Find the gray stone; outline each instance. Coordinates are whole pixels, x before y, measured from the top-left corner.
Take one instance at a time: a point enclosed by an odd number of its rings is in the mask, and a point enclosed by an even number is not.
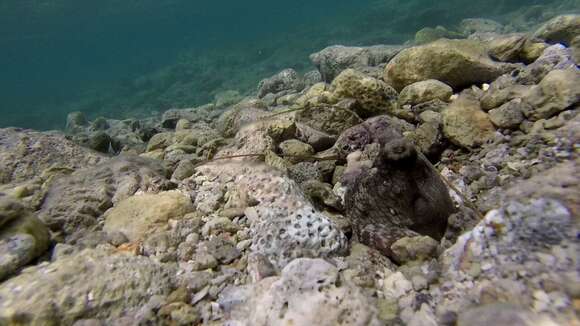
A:
[[[571,14],[569,15],[563,15],[555,17],[541,26],[533,35],[534,37],[542,39],[549,43],[561,43],[568,46],[570,45],[572,40],[580,34],[580,15]]]
[[[489,82],[514,68],[508,65],[498,63],[490,59],[484,47],[477,42],[469,40],[452,40],[442,39],[431,43],[403,50],[385,67],[384,80],[397,90],[401,90],[406,86],[423,80],[434,79],[441,81],[455,89],[461,89],[475,84]]]
[[[291,69],[286,69],[269,78],[260,81],[257,94],[259,98],[262,98],[268,94],[275,94],[279,93],[283,91],[287,91],[298,92],[305,88],[304,82],[295,70]]]
[[[108,157],[86,148],[81,147],[66,139],[60,132],[38,132],[27,130],[21,130],[13,128],[0,129],[0,160],[2,164],[0,168],[0,184],[19,183],[30,180],[52,170],[56,172],[60,170],[69,171],[90,166],[106,161]]]
[[[48,264],[43,264],[30,268],[0,285],[0,319],[9,324],[18,323],[25,319],[28,323],[42,325],[59,324],[70,325],[76,320],[86,318],[113,318],[127,315],[141,307],[154,295],[167,295],[171,292],[175,271],[170,265],[162,265],[142,256],[135,256],[97,250],[85,250],[74,255],[64,257]]]
[[[283,269],[281,277],[265,279],[255,285],[246,295],[247,300],[237,300],[247,302],[236,307],[230,315],[230,322],[242,325],[285,324],[330,326],[339,324],[352,325],[382,325],[378,319],[378,312],[371,301],[357,288],[350,284],[339,284],[338,279],[339,274],[337,268],[321,259],[309,259],[303,258],[294,260]]]
[[[530,110],[524,107],[528,105],[528,104],[520,99],[515,99],[504,104],[498,108],[489,111],[489,117],[493,124],[499,128],[516,129],[524,119],[523,110]]]
[[[103,220],[103,213],[116,203],[140,190],[158,191],[169,187],[169,183],[166,178],[167,173],[165,169],[159,162],[134,156],[122,156],[96,166],[77,170],[69,176],[59,178],[49,188],[39,212],[39,217],[53,232],[62,232],[67,241],[73,241],[88,234],[93,229]]]
[[[437,99],[443,101],[448,101],[453,92],[451,87],[439,81],[431,79],[411,84],[404,88],[399,95],[399,105],[415,105]]]
[[[351,47],[336,45],[328,47],[317,53],[311,54],[310,59],[319,70],[323,80],[329,83],[344,70],[351,68],[360,70],[370,66],[377,66],[382,63],[386,63],[401,50],[400,46],[381,45],[368,47]]]
[[[443,131],[445,135],[450,141],[459,146],[466,148],[471,148],[480,146],[490,139],[494,136],[495,129],[488,115],[482,111],[479,101],[467,96],[461,96],[452,103],[447,109],[443,111]]]
[[[529,92],[523,99],[527,103],[530,105],[524,113],[528,118],[534,121],[541,119],[547,119],[565,110],[577,105],[580,101],[580,72],[577,67],[564,70],[554,70],[547,74],[538,85],[532,87]]]
[[[515,305],[503,303],[495,303],[469,309],[458,316],[457,326],[477,326],[500,325],[525,326],[548,325],[555,325],[555,323],[545,316],[540,316],[529,310],[527,310]]]
[[[2,222],[0,226],[0,281],[10,276],[31,261],[47,251],[50,243],[50,236],[47,227],[39,221],[33,213],[16,200],[4,195],[0,197],[0,221]]]
[[[331,147],[336,141],[337,137],[320,131],[301,123],[296,124],[297,129],[297,133],[296,138],[312,146],[316,152],[322,151],[327,149]]]

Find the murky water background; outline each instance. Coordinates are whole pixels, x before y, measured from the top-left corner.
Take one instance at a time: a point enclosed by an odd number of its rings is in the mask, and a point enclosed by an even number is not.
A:
[[[569,11],[580,8],[578,0],[533,1],[495,0],[476,1],[454,0],[422,0],[406,1],[384,0],[303,0],[284,1],[250,0],[246,1],[228,0],[199,1],[185,0],[111,0],[89,1],[67,0],[0,0],[0,126],[16,126],[40,129],[63,128],[67,111],[80,110],[90,116],[125,117],[145,115],[175,107],[190,107],[210,102],[219,91],[231,89],[250,94],[259,80],[287,67],[303,72],[313,69],[308,59],[309,54],[331,44],[359,45],[378,44],[401,44],[412,39],[416,31],[422,27],[442,25],[451,28],[465,17],[490,17],[505,23],[524,14],[541,22],[560,9]]]

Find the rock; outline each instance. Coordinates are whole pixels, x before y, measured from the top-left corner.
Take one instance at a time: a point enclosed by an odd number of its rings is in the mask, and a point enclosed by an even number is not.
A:
[[[175,126],[175,130],[178,131],[180,131],[192,129],[192,124],[194,124],[190,121],[185,119],[179,119],[176,124]]]
[[[171,132],[162,132],[164,133],[159,133],[154,135],[148,142],[146,151],[149,152],[154,151],[160,149],[164,149],[168,147],[174,143],[174,138],[175,134]]]
[[[574,60],[577,65],[580,64],[580,36],[576,36],[571,42],[570,47],[572,51],[573,57]]]
[[[16,272],[21,268],[47,251],[50,243],[50,236],[47,227],[38,220],[36,216],[16,200],[2,194],[0,194],[0,282]]]
[[[400,264],[404,264],[412,261],[428,259],[434,257],[437,253],[439,243],[432,238],[427,236],[417,236],[415,237],[403,237],[392,244],[391,249],[393,253],[393,259]]]
[[[524,107],[528,105],[524,102],[518,98],[504,104],[498,108],[489,111],[489,116],[492,123],[499,128],[510,129],[516,129],[524,119],[523,110],[531,110]]]
[[[171,177],[172,180],[176,180],[179,181],[187,178],[194,174],[195,168],[194,164],[190,161],[186,160],[181,160],[178,164],[173,173]]]
[[[549,43],[561,43],[567,46],[570,45],[572,40],[580,34],[580,15],[569,14],[571,15],[563,15],[555,17],[541,26],[533,35],[533,37],[542,39]]]
[[[383,82],[379,80],[365,75],[352,69],[347,69],[343,71],[333,80],[332,85],[334,88],[332,95],[337,102],[341,99],[348,98],[355,99],[358,103],[355,112],[360,116],[364,118],[395,111],[396,107],[397,92],[394,89]]]
[[[348,284],[338,284],[338,269],[322,259],[309,259],[303,258],[295,260],[284,268],[280,277],[265,279],[254,286],[246,295],[247,303],[239,305],[231,313],[229,322],[239,325],[265,325],[269,324],[284,325],[292,324],[301,325],[381,325],[377,317],[378,313],[371,301],[355,286]]]
[[[524,52],[531,49],[526,47],[526,45],[530,46],[527,38],[525,34],[510,34],[494,38],[486,43],[490,57],[496,60],[504,62],[518,62],[522,61],[527,62],[527,60],[530,55],[525,55]]]
[[[540,57],[535,61],[521,70],[516,75],[516,81],[517,83],[526,85],[535,84],[541,81],[547,74],[553,70],[577,69],[576,63],[573,58],[571,49],[567,48],[560,44],[555,44],[545,49]]]
[[[226,107],[235,104],[239,102],[243,99],[243,96],[236,90],[226,90],[215,94],[214,98],[215,106],[219,108],[222,107]]]
[[[103,132],[96,132],[90,136],[89,141],[88,139],[87,147],[99,152],[104,153],[115,152],[114,148],[113,150],[114,141],[107,133]]]
[[[107,161],[107,157],[92,150],[81,147],[66,139],[60,132],[38,132],[13,128],[0,129],[0,163],[0,184],[19,183],[41,176],[43,172],[48,172],[48,169],[69,171]]]
[[[349,268],[342,275],[346,281],[350,281],[361,287],[378,287],[380,282],[382,280],[381,275],[387,272],[396,270],[397,266],[375,249],[366,246],[360,243],[352,241],[350,253],[345,259],[345,260]]]
[[[405,295],[412,290],[412,283],[408,280],[405,277],[399,270],[398,272],[392,273],[384,280],[383,285],[384,293],[386,298],[393,299],[398,299]]]
[[[125,199],[119,202],[105,213],[104,231],[108,232],[119,231],[123,233],[132,242],[143,240],[149,230],[155,226],[166,224],[171,219],[177,219],[181,218],[186,214],[193,211],[193,205],[188,197],[177,191],[170,191],[156,194],[145,194],[133,196]]]
[[[70,133],[76,133],[85,130],[88,125],[88,121],[84,113],[82,112],[76,111],[68,114],[67,116],[65,130]]]
[[[270,114],[265,111],[266,106],[261,100],[246,100],[248,101],[243,101],[234,106],[229,110],[225,112],[221,115],[216,123],[216,129],[226,138],[232,137],[244,126],[256,121],[261,118]]]
[[[277,275],[277,270],[272,264],[265,256],[258,254],[254,254],[249,256],[248,263],[248,271],[254,283],[258,282],[268,277],[275,276]]]
[[[444,38],[454,39],[459,38],[463,38],[463,35],[456,32],[452,32],[441,26],[437,26],[436,28],[426,27],[418,31],[415,35],[415,44],[419,45],[428,43]]]
[[[209,237],[210,235],[222,233],[226,232],[230,233],[234,233],[238,231],[238,227],[227,217],[214,217],[205,224],[202,229],[202,236]]]
[[[333,187],[329,184],[321,182],[317,180],[306,180],[300,185],[304,190],[305,194],[311,199],[311,201],[323,207],[326,206],[340,211],[343,209],[342,202],[341,198],[336,195],[333,191]]]
[[[88,231],[95,228],[102,219],[102,214],[116,203],[132,195],[139,190],[146,191],[158,191],[169,187],[164,167],[158,162],[134,156],[122,156],[96,166],[77,170],[69,176],[60,178],[53,183],[48,190],[39,212],[39,217],[53,232],[62,232],[68,241],[72,241],[86,235]]]
[[[477,33],[501,33],[504,29],[503,25],[495,21],[490,19],[478,18],[469,18],[467,19],[463,19],[460,23],[459,30],[465,35],[469,35]]]
[[[330,83],[344,70],[351,68],[359,71],[371,66],[378,66],[379,64],[386,63],[401,50],[400,46],[381,45],[368,47],[349,47],[338,45],[328,47],[317,53],[311,54],[310,59],[319,70],[323,80]]]
[[[257,94],[258,98],[262,98],[269,94],[277,94],[284,91],[299,92],[304,89],[304,81],[300,77],[295,70],[291,69],[286,69],[269,78],[260,81]]]
[[[269,151],[277,151],[277,145],[282,141],[293,138],[296,133],[296,125],[292,116],[286,115],[280,115],[271,118],[260,120],[242,127],[236,134],[233,142],[226,147],[222,148],[216,155],[218,157],[223,157],[231,155],[265,154]]]
[[[215,237],[204,244],[206,248],[201,251],[205,251],[213,256],[220,262],[223,264],[228,264],[239,258],[241,254],[234,244],[229,241],[227,241],[220,237]]]
[[[443,111],[443,131],[445,135],[450,141],[459,146],[467,148],[473,148],[481,145],[490,139],[494,136],[495,129],[488,115],[482,111],[478,101],[467,96],[462,96],[451,103],[449,107]]]
[[[580,82],[580,71],[576,68],[562,70],[554,70],[547,74],[538,85],[534,86],[530,89],[529,93],[524,96],[522,100],[530,105],[524,112],[525,116],[533,121],[549,118],[565,110],[575,106],[580,102],[580,89],[578,86]]]
[[[360,119],[355,113],[349,110],[346,110],[337,105],[320,104],[318,105],[306,105],[304,109],[296,113],[296,122],[303,124],[330,135],[338,135],[343,131],[359,123]]]
[[[380,143],[397,137],[401,134],[414,130],[414,126],[398,118],[385,115],[375,117],[346,130],[341,134],[333,148],[337,153],[339,159],[344,160],[349,154],[359,150],[363,150],[368,145],[374,143]]]
[[[452,40],[442,39],[432,43],[403,50],[385,66],[384,80],[397,90],[401,90],[405,87],[413,83],[430,79],[435,79],[447,84],[455,89],[459,89],[480,83],[490,82],[511,69],[509,66],[492,61],[483,46],[477,42],[469,40]]]
[[[515,305],[503,303],[495,303],[472,308],[465,311],[460,314],[457,322],[457,326],[476,326],[497,325],[529,326],[542,325],[557,325],[546,316],[540,316],[528,310],[522,308]]]
[[[497,108],[511,100],[523,97],[529,90],[530,86],[527,86],[516,84],[516,81],[508,76],[502,76],[492,83],[487,91],[486,90],[480,99],[482,110],[487,111]]]
[[[85,318],[117,318],[133,314],[148,301],[152,295],[167,295],[171,292],[173,280],[176,271],[169,265],[160,264],[142,256],[135,256],[97,250],[85,250],[71,256],[66,256],[53,262],[32,267],[18,275],[0,284],[0,320],[8,324],[18,324],[24,320],[28,323],[36,325],[49,325],[54,324],[71,325],[77,320]]]
[[[111,127],[108,121],[103,117],[98,117],[90,123],[90,127],[89,129],[93,131],[104,130],[108,129]]]
[[[420,125],[408,138],[411,138],[419,150],[425,155],[430,158],[437,158],[442,152],[446,148],[447,143],[443,135],[442,128],[442,123],[438,121],[430,121]]]
[[[327,149],[331,147],[336,141],[336,136],[330,135],[301,123],[296,124],[296,128],[297,126],[296,138],[301,141],[311,145],[316,152],[322,151]]]
[[[193,122],[197,122],[202,121],[209,122],[211,119],[212,112],[216,112],[214,104],[209,104],[195,108],[179,109],[171,109],[164,112],[162,116],[161,125],[165,128],[174,129],[178,120],[183,119]]]
[[[291,163],[284,159],[276,155],[277,154],[270,150],[268,150],[265,155],[264,161],[266,165],[267,165],[284,172],[287,172],[288,170],[292,165]]]
[[[352,222],[353,232],[361,243],[378,250],[387,257],[394,257],[391,245],[403,237],[413,237],[421,235],[427,235],[436,239],[441,239],[447,226],[447,219],[454,210],[453,204],[443,181],[440,177],[431,167],[429,162],[422,156],[418,155],[413,145],[400,135],[391,137],[381,145],[379,155],[373,160],[371,168],[361,166],[349,177],[353,179],[347,186],[345,197],[346,216]]]
[[[309,87],[323,81],[321,73],[317,70],[311,70],[313,71],[306,72],[304,75],[304,81],[306,86]]]
[[[307,144],[295,139],[290,139],[278,144],[284,158],[291,163],[297,163],[306,160],[314,155],[314,151],[313,147]]]
[[[311,180],[316,180],[322,182],[324,178],[323,177],[321,172],[316,163],[312,162],[301,162],[288,167],[288,176],[297,183],[300,184],[306,181]]]
[[[252,238],[251,254],[263,254],[277,267],[283,267],[294,258],[301,257],[327,257],[342,254],[346,248],[346,239],[336,226],[323,214],[316,210],[306,198],[296,183],[283,174],[263,164],[252,164],[248,162],[201,166],[198,170],[201,177],[216,181],[206,181],[207,184],[221,180],[222,184],[230,189],[228,193],[229,201],[224,207],[245,207],[245,215],[250,223]],[[188,189],[197,189],[196,206],[201,204],[200,198],[205,196],[199,185],[191,184],[186,180],[182,186]],[[212,187],[207,192],[215,192]],[[235,197],[240,202],[234,203]]]
[[[535,300],[532,294],[543,290],[542,284],[528,281],[534,279],[550,279],[555,292],[569,288],[570,281],[565,275],[576,272],[574,267],[566,262],[575,257],[578,247],[573,217],[568,209],[557,200],[545,198],[532,197],[509,200],[499,208],[489,211],[474,229],[460,236],[456,243],[444,252],[441,258],[443,275],[441,281],[447,283],[445,305],[457,312],[465,310],[472,305],[469,298],[491,302],[502,302],[520,305],[524,308],[533,308]],[[553,303],[548,303],[540,310],[566,320],[567,311],[573,314],[573,308],[567,304],[559,306]],[[465,282],[456,283],[462,274],[470,278],[468,287]],[[568,301],[567,295],[558,300]],[[486,300],[485,295],[491,296]]]
[[[431,79],[411,84],[404,88],[399,95],[399,105],[414,105],[435,100],[448,101],[453,93],[453,91],[451,87],[439,81]]]

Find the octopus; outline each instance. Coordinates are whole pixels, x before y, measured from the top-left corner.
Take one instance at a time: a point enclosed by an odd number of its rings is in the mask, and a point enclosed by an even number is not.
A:
[[[454,212],[454,206],[445,184],[439,175],[422,155],[418,153],[413,144],[402,136],[402,135],[382,140],[374,159],[366,164],[349,164],[349,172],[344,174],[346,187],[345,202],[346,215],[352,224],[354,235],[359,242],[378,250],[387,257],[393,258],[391,247],[396,241],[404,237],[429,236],[437,240],[442,238],[446,230],[448,217]]]

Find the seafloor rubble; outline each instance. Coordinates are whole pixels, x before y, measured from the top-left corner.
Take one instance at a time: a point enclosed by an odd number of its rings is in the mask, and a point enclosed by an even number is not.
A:
[[[579,15],[559,16],[528,33],[504,34],[498,22],[473,19],[465,21],[462,39],[428,41],[424,30],[416,45],[359,47],[332,46],[310,57],[319,70],[301,76],[290,68],[260,82],[255,96],[234,102],[226,99],[197,108],[168,110],[160,117],[138,120],[86,119],[80,112],[68,115],[66,134],[7,128],[0,131],[0,325],[196,325],[575,325],[580,307],[578,221],[580,202],[578,143],[580,139]]]

